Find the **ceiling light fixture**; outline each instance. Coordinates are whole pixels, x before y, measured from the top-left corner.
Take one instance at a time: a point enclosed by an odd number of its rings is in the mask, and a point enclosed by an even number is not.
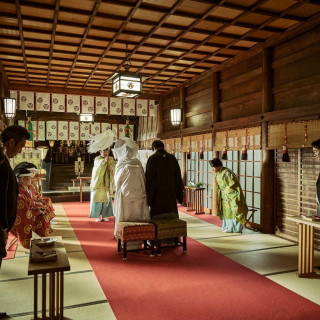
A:
[[[115,72],[107,81],[112,80],[112,96],[121,97],[134,98],[142,94],[142,82],[149,77],[139,74],[128,72],[131,67],[131,63],[128,57],[128,46],[126,43],[126,56],[123,62],[120,67],[123,66],[125,70],[124,72],[120,71]]]

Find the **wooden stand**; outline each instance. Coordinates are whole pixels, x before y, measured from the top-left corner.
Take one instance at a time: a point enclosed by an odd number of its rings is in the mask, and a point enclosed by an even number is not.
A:
[[[314,277],[316,273],[314,271],[314,227],[320,228],[320,222],[304,220],[303,218],[299,217],[286,217],[287,220],[293,221],[299,224],[299,247],[298,270],[298,276],[306,278],[307,277]]]
[[[195,214],[201,214],[205,213],[204,211],[204,207],[203,190],[206,188],[201,188],[185,187],[187,194],[187,211],[196,211]]]
[[[91,180],[91,177],[77,177],[78,180],[80,180],[80,202],[82,202],[82,190],[83,180]]]
[[[58,256],[57,261],[52,261],[36,263],[31,263],[29,257],[28,275],[34,275],[34,315],[33,319],[51,319],[49,320],[65,319],[63,315],[64,287],[64,271],[70,271],[70,266],[66,251],[62,242],[62,237],[54,237],[58,239],[53,246],[47,247],[39,247],[35,244],[31,245],[30,254],[40,251],[55,250]],[[38,275],[42,274],[42,284],[41,288],[42,304],[42,317],[38,317]],[[49,317],[47,317],[46,308],[46,300],[47,274],[49,274]]]

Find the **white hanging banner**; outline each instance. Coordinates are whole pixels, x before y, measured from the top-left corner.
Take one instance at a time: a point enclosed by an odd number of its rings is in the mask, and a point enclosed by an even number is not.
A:
[[[112,125],[109,123],[101,123],[101,133],[102,133],[109,129],[112,130]]]
[[[75,113],[79,114],[80,112],[80,96],[76,95],[67,95],[67,112],[70,113]]]
[[[97,123],[91,124],[91,135],[94,136],[101,133],[101,124],[99,122],[95,122]]]
[[[146,139],[148,140],[152,138],[153,121],[153,117],[146,117],[147,119],[147,134]]]
[[[38,121],[38,133],[37,131],[38,136],[37,137],[38,141],[44,141],[46,140],[45,133],[45,128],[46,122],[44,121]]]
[[[69,139],[68,128],[69,126],[68,121],[58,121],[58,140],[67,140]]]
[[[115,135],[117,138],[118,140],[119,138],[118,124],[112,124],[112,130],[115,134]]]
[[[19,100],[19,110],[30,111],[34,111],[34,92],[28,92],[20,91]]]
[[[151,116],[155,117],[157,114],[157,107],[155,103],[157,101],[153,100],[149,100],[149,116]]]
[[[129,115],[134,116],[135,114],[135,100],[133,99],[123,99],[123,115]]]
[[[96,97],[96,114],[109,114],[109,98],[105,97]]]
[[[123,124],[119,124],[118,127],[118,138],[120,139],[125,137],[125,126],[127,125]]]
[[[35,93],[35,99],[36,103],[35,110],[38,111],[45,111],[50,112],[50,105],[51,103],[50,98],[50,94],[48,93]]]
[[[90,124],[88,123],[80,123],[80,140],[89,140],[90,136]]]
[[[81,113],[85,113],[94,114],[94,97],[92,96],[82,96],[82,108]]]
[[[79,122],[69,122],[69,140],[79,140],[79,130],[80,132],[79,126]]]
[[[52,94],[52,112],[65,112],[65,95],[61,94]]]
[[[122,113],[122,99],[116,98],[110,98],[110,115],[121,115]]]
[[[57,121],[47,121],[46,124],[46,140],[57,140]]]
[[[136,100],[137,112],[137,116],[147,116],[148,114],[148,100],[138,99]]]

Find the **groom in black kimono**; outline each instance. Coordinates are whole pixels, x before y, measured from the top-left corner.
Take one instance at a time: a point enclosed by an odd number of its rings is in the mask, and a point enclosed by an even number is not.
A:
[[[183,201],[183,194],[184,188],[179,163],[175,157],[164,150],[164,146],[163,142],[159,140],[155,140],[152,145],[152,149],[156,152],[151,156],[149,157],[146,167],[146,182],[147,200],[151,210],[151,219],[178,218],[177,200],[181,204]]]

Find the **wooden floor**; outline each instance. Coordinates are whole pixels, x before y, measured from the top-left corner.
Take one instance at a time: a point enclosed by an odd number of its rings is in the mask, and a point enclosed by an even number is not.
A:
[[[268,278],[306,298],[320,305],[320,279],[304,279],[296,277],[298,258],[298,244],[271,235],[261,234],[246,230],[241,235],[235,234],[222,233],[218,227],[181,212],[180,217],[188,222],[188,236],[221,253],[233,260]],[[54,204],[57,216],[54,227],[54,235],[62,235],[71,265],[71,271],[65,273],[65,316],[71,319],[84,320],[103,320],[116,318],[102,290],[75,234],[66,216],[61,204]],[[28,253],[19,245],[14,259],[4,260],[0,274],[0,286],[1,290],[0,303],[0,311],[4,310],[10,315],[10,319],[30,319],[32,315],[33,301],[33,278],[27,275]],[[320,252],[315,251],[315,265],[320,267]]]

